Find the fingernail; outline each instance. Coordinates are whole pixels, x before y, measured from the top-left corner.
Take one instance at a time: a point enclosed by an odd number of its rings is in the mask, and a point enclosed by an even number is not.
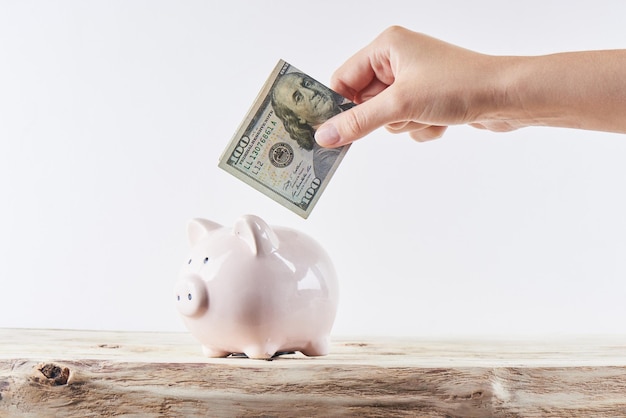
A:
[[[339,134],[335,126],[331,123],[329,124],[324,124],[316,131],[315,135],[315,139],[318,144],[322,146],[330,146],[336,144],[340,139]]]

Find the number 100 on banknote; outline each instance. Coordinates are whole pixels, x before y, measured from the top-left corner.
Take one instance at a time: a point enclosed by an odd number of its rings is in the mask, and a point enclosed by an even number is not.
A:
[[[347,151],[350,145],[332,149],[320,147],[314,140],[315,130],[324,122],[333,116],[355,105],[330,89],[284,61],[280,60],[261,90],[245,118],[220,158],[218,166],[304,218],[308,217]]]

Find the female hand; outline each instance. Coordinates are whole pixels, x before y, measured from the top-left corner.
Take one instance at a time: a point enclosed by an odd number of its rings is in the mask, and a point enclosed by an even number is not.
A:
[[[492,131],[508,131],[531,125],[557,126],[626,132],[626,50],[565,53],[534,57],[492,56],[470,51],[404,28],[395,26],[386,30],[373,41],[343,64],[332,77],[331,88],[359,105],[332,118],[318,128],[315,138],[321,146],[336,147],[350,143],[383,126],[393,133],[407,133],[418,142],[441,137],[449,125],[467,124]]]

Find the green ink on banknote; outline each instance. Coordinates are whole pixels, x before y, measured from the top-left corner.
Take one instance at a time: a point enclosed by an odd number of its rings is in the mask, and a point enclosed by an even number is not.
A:
[[[285,62],[280,60],[274,69],[219,160],[220,167],[304,218],[308,217],[350,146],[331,149],[320,147],[314,140],[315,129],[325,121],[353,104],[332,90]]]

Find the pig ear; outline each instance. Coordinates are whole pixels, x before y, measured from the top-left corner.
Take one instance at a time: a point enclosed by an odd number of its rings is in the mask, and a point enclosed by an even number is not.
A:
[[[246,242],[250,248],[253,254],[257,255],[268,254],[278,248],[278,238],[275,233],[267,223],[257,216],[251,215],[246,215],[237,220],[233,228],[233,233],[238,237]]]
[[[222,228],[222,225],[205,219],[199,218],[195,218],[190,220],[187,226],[187,233],[189,242],[192,247],[198,242],[212,231]]]

